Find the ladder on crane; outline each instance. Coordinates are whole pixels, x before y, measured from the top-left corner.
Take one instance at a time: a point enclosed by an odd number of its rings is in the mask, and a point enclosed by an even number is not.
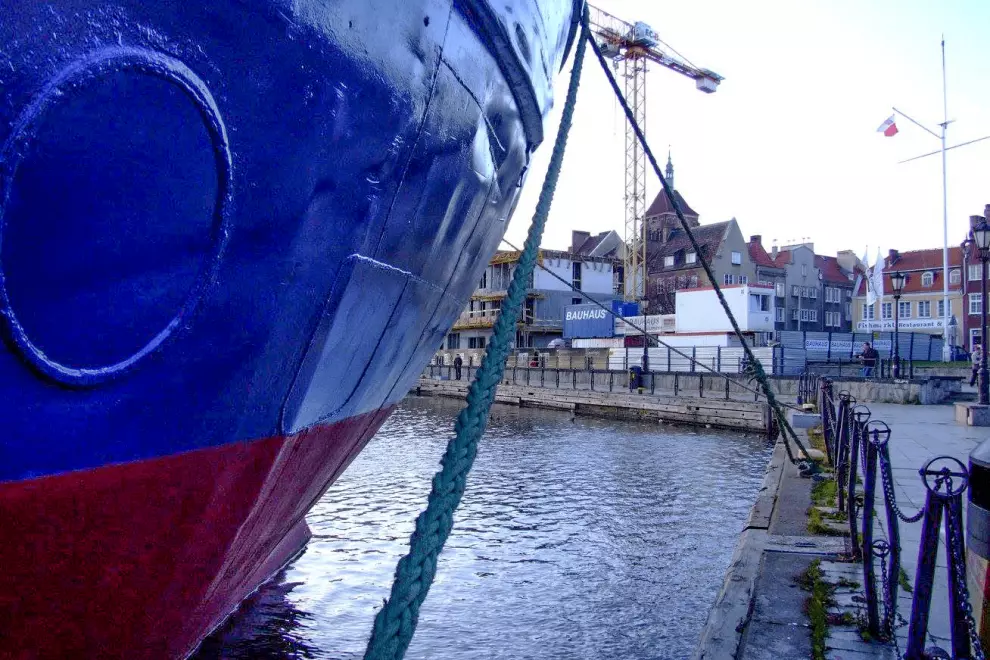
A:
[[[635,116],[636,121],[645,132],[646,104],[645,90],[647,63],[653,62],[695,80],[697,88],[706,93],[713,93],[724,78],[710,70],[696,67],[667,46],[673,55],[660,48],[665,45],[650,26],[643,22],[629,23],[589,4],[589,18],[590,26],[604,53],[614,61],[617,68],[620,61],[624,67],[625,97]],[[647,201],[646,192],[646,157],[631,125],[626,121],[625,146],[625,247],[623,262],[624,299],[628,301],[646,300],[647,295],[647,267],[645,214]]]

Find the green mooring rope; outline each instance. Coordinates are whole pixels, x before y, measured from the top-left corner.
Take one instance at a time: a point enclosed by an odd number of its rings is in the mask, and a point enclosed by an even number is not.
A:
[[[397,660],[403,657],[414,635],[420,610],[434,579],[438,558],[452,530],[453,517],[465,490],[467,476],[475,459],[479,442],[484,432],[497,386],[501,380],[518,316],[537,257],[542,235],[559,176],[569,131],[571,127],[588,34],[586,16],[574,58],[570,81],[560,125],[548,170],[525,244],[480,368],[468,390],[466,407],[459,414],[455,424],[455,437],[450,440],[441,462],[442,468],[434,475],[426,509],[418,517],[410,542],[410,552],[399,560],[389,598],[376,616],[370,639],[364,657],[369,660]]]

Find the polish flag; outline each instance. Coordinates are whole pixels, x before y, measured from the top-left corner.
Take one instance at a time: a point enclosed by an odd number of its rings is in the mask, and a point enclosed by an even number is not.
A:
[[[891,115],[877,130],[879,132],[883,132],[884,136],[890,137],[896,135],[898,132],[895,122],[895,116]]]

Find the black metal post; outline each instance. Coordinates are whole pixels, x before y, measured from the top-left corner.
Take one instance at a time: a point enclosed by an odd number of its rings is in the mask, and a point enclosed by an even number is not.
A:
[[[894,345],[893,368],[893,372],[892,374],[894,379],[899,379],[900,375],[899,364],[899,304],[900,294],[898,293],[893,294],[894,300],[894,313],[895,317],[894,332]]]
[[[880,634],[879,603],[873,555],[873,525],[876,481],[877,451],[875,444],[871,440],[871,432],[864,428],[860,439],[866,452],[863,468],[864,486],[863,490],[862,541],[864,586],[867,610],[867,623],[870,634],[875,638],[879,638]],[[889,581],[895,581],[898,576],[892,576]],[[876,438],[878,434],[875,430],[872,435]],[[885,557],[880,561],[886,561]]]
[[[927,658],[924,645],[927,632],[931,601],[934,584],[936,561],[939,542],[939,528],[941,521],[943,505],[940,497],[930,489],[926,495],[925,515],[922,522],[922,532],[918,558],[911,610],[911,615],[906,652],[904,657],[908,660],[923,660]],[[897,579],[897,575],[890,578]]]
[[[981,254],[981,261],[982,265],[981,278],[982,289],[981,308],[981,358],[979,370],[979,402],[982,406],[990,404],[990,381],[988,381],[987,356],[987,268],[988,259]]]

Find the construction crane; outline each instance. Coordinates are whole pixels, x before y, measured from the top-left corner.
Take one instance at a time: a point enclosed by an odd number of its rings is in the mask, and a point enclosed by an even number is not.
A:
[[[647,63],[653,62],[695,80],[697,88],[706,93],[714,93],[723,77],[707,69],[696,67],[663,43],[648,24],[641,22],[631,24],[589,4],[589,16],[591,28],[604,54],[612,59],[617,69],[620,62],[624,65],[625,97],[636,120],[645,133],[646,105],[645,90]],[[645,186],[647,167],[645,154],[631,125],[627,121],[625,137],[625,219],[624,298],[628,301],[645,299],[647,291],[646,240],[645,216],[647,199]],[[660,47],[665,45],[673,54],[667,52]]]

